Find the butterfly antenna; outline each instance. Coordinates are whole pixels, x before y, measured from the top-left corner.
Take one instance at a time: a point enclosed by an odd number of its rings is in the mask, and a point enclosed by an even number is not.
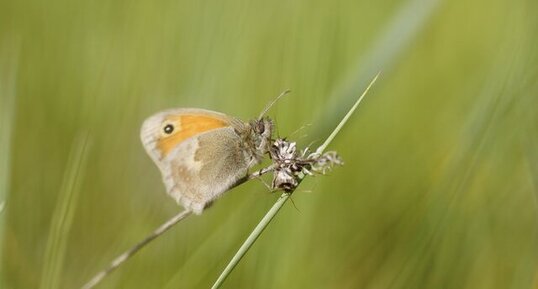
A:
[[[284,91],[270,103],[267,105],[260,115],[258,119],[261,120],[273,105],[282,97],[287,94],[291,92],[291,91],[292,90],[288,89]]]
[[[280,138],[280,133],[279,129],[278,120],[276,119],[274,119],[275,124],[274,128],[276,128],[276,132],[277,138]]]
[[[167,231],[176,224],[190,215],[193,212],[189,210],[184,210],[174,216],[159,227],[149,235],[141,241],[122,254],[117,257],[104,269],[98,273],[91,279],[85,284],[80,289],[90,289],[95,287],[99,283],[107,276],[149,243]]]

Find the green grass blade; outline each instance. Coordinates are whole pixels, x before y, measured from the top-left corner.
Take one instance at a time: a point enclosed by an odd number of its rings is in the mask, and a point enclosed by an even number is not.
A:
[[[67,245],[67,241],[72,223],[80,190],[79,188],[84,171],[88,153],[88,135],[84,134],[76,138],[72,149],[70,153],[64,178],[57,204],[52,217],[51,226],[47,242],[45,254],[45,259],[41,278],[40,289],[54,289],[60,287],[60,283]]]
[[[4,234],[4,226],[6,202],[10,185],[10,180],[11,174],[10,167],[12,151],[11,147],[14,123],[15,113],[16,82],[16,78],[18,67],[18,46],[12,47],[9,46],[5,47],[0,47],[0,248],[3,248]],[[3,262],[0,262],[0,288],[4,288],[4,274]],[[3,250],[0,250],[0,260],[4,260],[2,254]]]
[[[356,92],[362,90],[370,79],[380,71],[388,72],[393,68],[404,55],[410,45],[418,36],[441,5],[444,0],[411,0],[404,3],[390,19],[379,35],[373,42],[371,46],[357,61],[353,66],[352,73],[341,81],[328,98],[331,100],[323,109],[327,111],[317,123],[317,134],[322,136],[332,129],[331,124],[342,115],[345,113],[345,108],[349,107],[356,99]]]
[[[239,262],[269,224],[289,198],[293,192],[284,192],[262,219],[244,242],[228,264],[213,285],[211,289],[216,289],[220,287]],[[366,89],[333,131],[323,144],[315,152],[322,153],[330,143],[334,139],[341,129],[349,119],[373,84],[374,84],[378,77],[378,73],[370,83]],[[300,179],[301,182],[304,177],[304,174]]]

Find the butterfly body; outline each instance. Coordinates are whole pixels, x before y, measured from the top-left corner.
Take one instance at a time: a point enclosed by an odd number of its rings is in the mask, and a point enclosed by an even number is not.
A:
[[[266,118],[257,119],[247,123],[221,113],[202,109],[188,108],[179,108],[164,111],[151,116],[143,123],[141,131],[141,139],[144,147],[161,172],[168,194],[185,208],[199,214],[216,199],[247,176],[249,168],[259,163],[268,150],[272,132],[272,121]]]

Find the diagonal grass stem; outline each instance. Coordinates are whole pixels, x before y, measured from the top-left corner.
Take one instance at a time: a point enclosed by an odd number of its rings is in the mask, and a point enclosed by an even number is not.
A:
[[[216,289],[220,287],[246,253],[252,246],[289,198],[294,191],[283,193],[258,224],[247,238],[222,272],[211,288]],[[341,129],[349,119],[371,87],[375,82],[379,76],[379,72],[373,79],[352,107],[325,141],[316,151],[318,153],[322,153],[337,135]],[[304,177],[304,175],[300,177],[300,182]]]

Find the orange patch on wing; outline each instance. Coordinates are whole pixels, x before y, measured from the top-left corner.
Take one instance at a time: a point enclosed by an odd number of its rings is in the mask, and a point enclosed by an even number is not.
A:
[[[210,130],[230,126],[229,122],[223,119],[212,117],[205,115],[180,115],[176,116],[170,117],[166,121],[171,121],[176,123],[175,133],[164,137],[158,141],[157,146],[164,158],[172,149],[185,140],[191,137]]]

